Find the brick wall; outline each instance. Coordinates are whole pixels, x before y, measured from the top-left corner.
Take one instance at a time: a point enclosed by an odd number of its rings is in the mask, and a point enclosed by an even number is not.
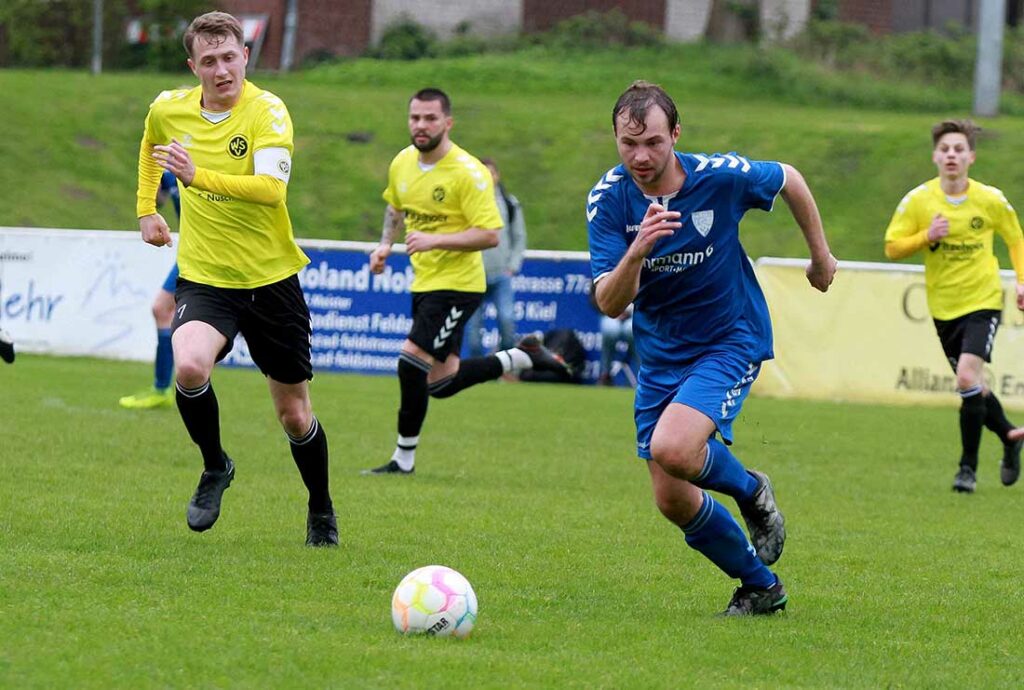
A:
[[[893,0],[839,0],[839,21],[864,24],[873,32],[879,34],[891,32],[892,12],[892,6]]]
[[[371,31],[371,17],[373,0],[298,0],[298,18],[293,65],[300,66],[305,58],[321,54],[328,54],[340,56],[354,56],[362,53],[369,46]],[[267,14],[269,18],[266,37],[256,67],[264,69],[276,69],[280,68],[283,39],[286,0],[219,0],[218,5],[225,11],[234,14]]]
[[[250,64],[250,68],[265,68],[276,69],[280,66],[285,0],[219,0],[217,4],[221,10],[235,15],[244,14],[268,14],[269,18],[266,36],[256,65]]]
[[[324,52],[339,56],[355,56],[364,52],[370,43],[373,0],[300,0],[300,17],[296,39],[295,66],[301,65],[304,58]]]

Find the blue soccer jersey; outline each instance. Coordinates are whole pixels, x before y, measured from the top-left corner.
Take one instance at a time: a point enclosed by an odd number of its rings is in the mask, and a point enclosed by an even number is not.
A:
[[[750,161],[737,154],[689,154],[675,153],[687,176],[678,192],[660,197],[646,196],[621,164],[606,173],[587,196],[587,214],[592,274],[595,281],[614,270],[635,238],[648,206],[655,201],[669,210],[679,212],[682,225],[672,236],[659,240],[645,260],[634,305],[633,327],[636,351],[643,366],[658,369],[679,367],[716,348],[742,352],[752,363],[773,357],[771,324],[766,301],[739,240],[738,225],[745,212],[753,207],[769,212],[786,179],[780,162]]]
[[[180,217],[180,193],[175,175],[169,171],[163,171],[160,182],[160,190],[168,194],[173,204],[177,216]]]

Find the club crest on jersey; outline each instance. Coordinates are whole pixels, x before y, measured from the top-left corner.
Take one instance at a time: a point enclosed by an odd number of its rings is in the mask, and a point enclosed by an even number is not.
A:
[[[236,135],[229,141],[227,149],[229,154],[236,159],[240,159],[245,156],[249,149],[249,144],[245,137],[241,135]]]
[[[714,210],[704,210],[691,213],[691,221],[697,231],[705,238],[712,228],[714,220]]]
[[[433,189],[432,196],[435,202],[440,202],[444,201],[446,194],[445,190],[442,186],[438,186]]]

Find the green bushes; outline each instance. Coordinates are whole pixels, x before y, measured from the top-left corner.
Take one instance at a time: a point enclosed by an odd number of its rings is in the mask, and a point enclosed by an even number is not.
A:
[[[569,53],[594,50],[604,51],[614,47],[629,48],[643,46],[656,46],[664,44],[664,38],[660,31],[642,22],[630,21],[621,10],[615,9],[605,13],[590,11],[562,21],[548,31],[532,34],[514,34],[486,38],[474,35],[470,23],[464,22],[457,26],[451,39],[443,42],[430,30],[408,17],[403,17],[385,29],[378,44],[366,52],[366,57],[394,60],[412,60],[436,57],[455,57],[496,52],[510,52],[536,46],[543,47],[551,51]]]
[[[89,64],[92,52],[93,18],[93,3],[86,0],[3,0],[0,4],[0,67],[83,67]],[[140,0],[134,5],[142,12],[150,32],[150,43],[138,46],[127,45],[125,34],[125,21],[130,15],[126,0],[104,0],[103,27],[103,59],[105,65],[121,68],[146,68],[161,71],[183,71],[185,67],[181,38],[188,19],[208,9],[208,0]]]

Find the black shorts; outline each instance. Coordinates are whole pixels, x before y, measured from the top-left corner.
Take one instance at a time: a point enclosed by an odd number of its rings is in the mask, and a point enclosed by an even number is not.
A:
[[[991,362],[991,355],[995,336],[1001,320],[1001,312],[997,310],[979,310],[948,321],[933,319],[944,353],[955,372],[961,354],[968,353],[981,357],[985,362]]]
[[[460,353],[465,324],[481,303],[484,294],[444,290],[418,293],[413,293],[413,324],[407,338],[440,362],[445,361],[450,353]]]
[[[245,338],[251,358],[263,374],[280,383],[293,384],[312,379],[313,373],[311,363],[311,332],[310,314],[297,278],[297,274],[275,283],[253,289],[235,289],[215,287],[178,278],[175,293],[176,308],[172,326],[173,330],[190,321],[200,321],[210,325],[227,338],[227,343],[216,358],[219,362],[231,351],[236,334],[240,332]]]

